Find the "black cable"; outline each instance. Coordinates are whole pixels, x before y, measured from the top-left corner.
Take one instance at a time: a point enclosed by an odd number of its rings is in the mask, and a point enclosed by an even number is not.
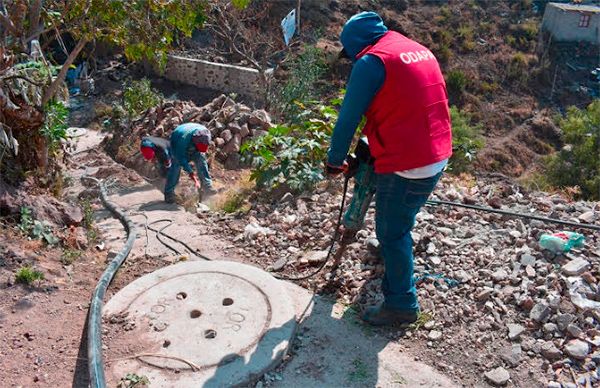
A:
[[[295,277],[273,274],[274,277],[281,280],[304,280],[314,276],[320,272],[327,264],[330,260],[333,249],[339,237],[339,231],[341,224],[343,212],[345,205],[345,201],[348,188],[348,185],[350,178],[349,176],[345,176],[342,198],[339,210],[337,222],[329,249],[326,257],[322,264],[314,271],[306,275],[299,276]]]
[[[427,205],[433,206],[442,205],[465,208],[474,210],[487,212],[522,218],[535,220],[569,226],[577,228],[591,229],[592,230],[600,231],[600,225],[596,225],[581,223],[567,221],[551,218],[514,212],[475,205],[463,204],[463,203],[439,200],[428,200]]]
[[[128,256],[132,248],[136,238],[136,232],[134,224],[128,216],[108,200],[106,189],[104,182],[92,177],[84,176],[83,178],[90,179],[97,183],[100,188],[100,196],[103,203],[110,212],[122,223],[126,230],[128,235],[126,243],[118,254],[108,265],[97,284],[93,294],[89,309],[88,335],[87,339],[88,367],[90,375],[90,385],[94,388],[106,388],[105,376],[103,368],[102,349],[102,315],[103,301],[106,291],[116,272],[120,267]]]
[[[198,252],[198,250],[193,248],[186,243],[170,235],[164,233],[164,230],[171,226],[175,222],[171,219],[159,219],[147,224],[148,229],[157,233],[157,239],[165,246],[177,254],[181,255],[182,253],[162,239],[161,240],[161,236],[166,237],[180,244],[190,251],[193,254],[200,258],[209,261],[213,260]],[[169,223],[159,229],[152,228],[151,225],[161,222],[167,222]]]

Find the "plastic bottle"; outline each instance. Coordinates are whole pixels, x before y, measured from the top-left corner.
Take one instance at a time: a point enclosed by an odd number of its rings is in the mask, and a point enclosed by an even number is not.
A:
[[[576,248],[584,246],[584,236],[575,232],[563,231],[551,234],[543,234],[540,238],[539,244],[541,248],[546,249],[558,254],[563,253],[569,252],[572,248]]]

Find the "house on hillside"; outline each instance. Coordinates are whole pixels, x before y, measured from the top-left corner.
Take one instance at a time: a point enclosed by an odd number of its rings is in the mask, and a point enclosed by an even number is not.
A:
[[[571,42],[580,42],[584,41],[600,45],[600,6],[592,4],[556,3],[547,3],[542,22],[542,31],[550,33],[554,41]]]

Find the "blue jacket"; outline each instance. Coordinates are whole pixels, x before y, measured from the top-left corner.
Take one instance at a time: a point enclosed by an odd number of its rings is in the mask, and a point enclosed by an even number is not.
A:
[[[177,163],[188,173],[193,172],[189,157],[195,150],[192,140],[192,136],[197,129],[204,128],[202,125],[194,123],[184,123],[175,128],[170,137],[172,154]]]
[[[341,167],[346,157],[355,132],[362,118],[376,94],[382,86],[385,80],[385,67],[379,58],[371,55],[365,55],[356,61],[356,56],[368,46],[373,44],[388,31],[381,18],[375,12],[363,12],[354,16],[347,21],[340,36],[340,40],[347,54],[352,60],[354,64],[347,84],[345,97],[334,129],[328,154],[328,164]]]

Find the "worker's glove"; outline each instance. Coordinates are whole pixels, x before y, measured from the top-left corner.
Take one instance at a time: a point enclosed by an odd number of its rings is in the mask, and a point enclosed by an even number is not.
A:
[[[334,166],[326,162],[325,165],[325,171],[328,176],[332,177],[346,172],[348,168],[348,164],[345,160],[341,166]]]
[[[197,176],[194,172],[190,172],[192,173],[189,173],[190,178],[194,181],[194,185],[196,189],[199,189],[200,187],[200,183]]]

